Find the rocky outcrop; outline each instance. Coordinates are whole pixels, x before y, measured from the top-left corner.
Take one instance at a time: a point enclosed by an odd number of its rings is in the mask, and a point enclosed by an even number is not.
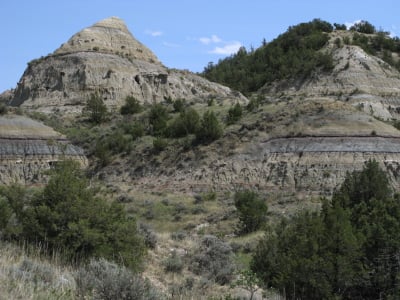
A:
[[[13,116],[9,115],[0,117],[0,184],[20,183],[23,184],[40,184],[45,182],[47,177],[46,171],[52,168],[59,161],[63,159],[72,159],[78,161],[82,167],[86,167],[88,163],[82,149],[71,144],[63,136],[52,129],[38,122],[23,116]]]
[[[334,70],[327,72],[315,72],[308,78],[284,80],[264,86],[261,91],[270,95],[283,95],[294,97],[310,98],[317,97],[329,97],[349,102],[363,110],[368,114],[372,113],[376,116],[380,117],[384,119],[398,118],[400,111],[400,73],[396,68],[391,66],[378,57],[368,54],[361,47],[354,45],[343,45],[343,38],[352,39],[352,32],[335,31],[330,34],[330,41],[322,50],[332,54],[334,65]],[[341,41],[342,46],[337,48],[336,41]]]
[[[310,137],[280,138],[249,144],[239,153],[231,156],[207,157],[198,154],[190,157],[186,154],[180,154],[180,158],[174,157],[174,165],[164,166],[159,163],[147,161],[145,165],[111,166],[103,170],[99,175],[102,179],[112,184],[119,184],[123,182],[128,182],[130,186],[142,190],[156,191],[205,192],[210,190],[223,191],[233,191],[245,188],[255,189],[270,194],[287,195],[300,197],[319,196],[330,196],[338,185],[342,183],[347,173],[362,169],[367,160],[376,160],[387,173],[394,188],[400,191],[400,137],[342,137]]]
[[[162,65],[154,54],[131,35],[123,21],[114,17],[99,22],[75,35],[52,54],[46,57],[30,62],[17,86],[10,104],[44,112],[55,112],[74,113],[81,112],[83,106],[92,93],[99,93],[103,98],[107,106],[112,110],[123,106],[126,96],[130,95],[142,102],[152,103],[162,101],[168,98],[174,99],[183,98],[188,100],[205,101],[211,97],[225,99],[229,99],[233,102],[247,102],[246,98],[226,87],[208,81],[201,77],[189,72],[168,69]]]

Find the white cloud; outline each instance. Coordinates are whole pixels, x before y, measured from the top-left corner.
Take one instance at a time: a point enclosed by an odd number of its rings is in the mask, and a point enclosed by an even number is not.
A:
[[[163,33],[162,31],[146,30],[145,33],[154,37],[157,37],[162,35]]]
[[[349,28],[350,30],[350,27],[354,26],[354,25],[359,23],[363,20],[355,20],[357,21],[349,22],[345,22],[345,24],[348,30]]]
[[[224,55],[228,55],[236,53],[242,45],[240,42],[234,41],[236,42],[233,42],[229,43],[222,47],[216,47],[211,51],[208,53]]]
[[[202,43],[206,45],[213,43],[221,43],[222,41],[217,35],[213,35],[210,37],[205,37],[199,38],[199,41]]]

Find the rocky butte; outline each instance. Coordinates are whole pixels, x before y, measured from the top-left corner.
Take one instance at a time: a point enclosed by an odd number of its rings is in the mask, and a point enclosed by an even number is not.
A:
[[[246,98],[224,86],[211,82],[190,72],[167,69],[148,48],[134,38],[122,20],[115,17],[111,17],[82,30],[74,35],[58,49],[49,55],[30,62],[14,92],[10,105],[23,107],[49,113],[59,112],[74,113],[80,113],[90,94],[95,93],[101,94],[107,106],[111,109],[119,108],[124,102],[126,96],[133,96],[143,103],[159,102],[168,98],[173,99],[183,98],[188,100],[195,99],[203,101],[210,97],[226,98],[231,97],[245,103]]]

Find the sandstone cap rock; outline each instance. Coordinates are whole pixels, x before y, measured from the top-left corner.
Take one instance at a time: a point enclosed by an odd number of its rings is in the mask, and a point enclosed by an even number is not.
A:
[[[153,52],[133,37],[133,36],[128,29],[124,21],[117,17],[111,17],[100,21],[91,26],[80,31],[71,37],[70,39],[54,52],[54,54],[64,54],[88,51],[92,51],[104,53],[110,53],[119,55],[125,57],[160,64],[159,60]]]

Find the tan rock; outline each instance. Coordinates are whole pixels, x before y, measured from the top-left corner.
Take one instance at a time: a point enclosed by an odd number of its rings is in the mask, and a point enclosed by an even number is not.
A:
[[[65,159],[71,159],[79,162],[84,168],[88,163],[82,149],[73,145],[63,136],[44,124],[23,116],[12,115],[0,116],[0,184],[20,183],[21,184],[42,184],[46,182],[47,178],[46,171],[52,167],[59,161]]]
[[[182,98],[189,100],[205,101],[211,97],[217,97],[234,102],[247,102],[246,98],[224,86],[210,82],[201,77],[186,71],[170,70],[163,66],[152,52],[133,37],[122,20],[112,17],[83,30],[76,34],[52,54],[46,57],[30,62],[15,90],[10,104],[14,106],[22,106],[28,109],[50,113],[59,111],[70,114],[81,112],[84,105],[91,94],[96,92],[101,95],[110,109],[117,109],[123,105],[127,96],[133,96],[143,103],[159,102],[169,98],[173,99]]]

